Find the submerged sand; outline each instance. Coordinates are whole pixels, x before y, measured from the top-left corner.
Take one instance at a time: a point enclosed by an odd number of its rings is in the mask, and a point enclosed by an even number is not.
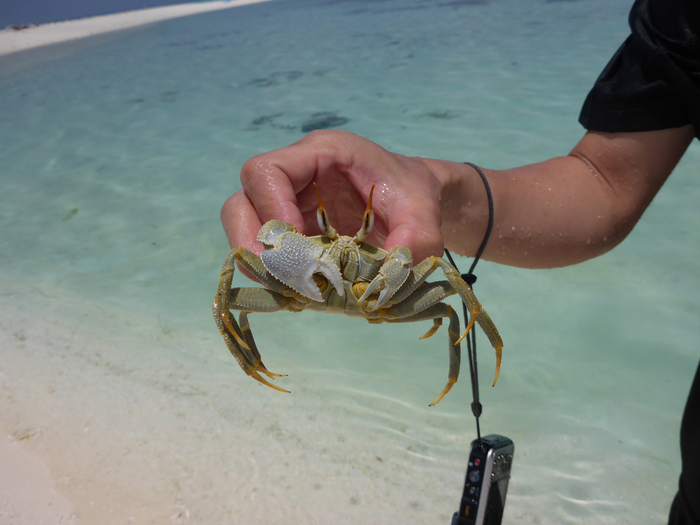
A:
[[[7,29],[0,31],[0,56],[20,51],[61,42],[79,39],[99,34],[131,28],[155,22],[207,12],[263,2],[268,0],[231,0],[181,4],[140,10],[34,26],[19,30]]]

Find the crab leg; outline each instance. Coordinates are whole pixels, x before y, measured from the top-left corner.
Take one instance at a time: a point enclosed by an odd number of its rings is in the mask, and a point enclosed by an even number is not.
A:
[[[282,283],[271,275],[264,266],[261,259],[256,255],[241,247],[237,247],[232,250],[224,261],[224,267],[233,270],[233,265],[234,261],[251,274],[256,279],[268,288],[284,296],[291,296],[295,295],[294,291]],[[231,280],[229,278],[228,286],[230,289]],[[222,276],[224,271],[222,268]]]
[[[250,348],[254,358],[253,364],[256,370],[258,370],[271,378],[278,377],[286,377],[286,374],[279,374],[271,372],[267,369],[263,363],[252,334],[247,315],[251,312],[242,311],[239,316],[239,325],[246,342]]]
[[[460,369],[461,355],[461,349],[458,340],[460,332],[459,318],[452,307],[445,303],[439,302],[413,315],[403,316],[406,312],[399,308],[403,303],[387,310],[384,314],[383,320],[390,323],[411,322],[432,319],[435,325],[420,339],[427,338],[434,334],[437,329],[442,323],[442,318],[447,317],[451,320],[448,327],[448,336],[449,340],[448,347],[449,362],[448,381],[444,389],[439,395],[429,406],[433,406],[439,402],[451,389],[458,379]],[[395,315],[399,315],[399,317],[392,317]]]
[[[495,386],[499,375],[502,356],[503,341],[495,325],[490,317],[481,305],[470,287],[461,277],[459,273],[449,262],[439,257],[438,261],[450,283],[454,288],[467,306],[470,316],[469,323],[458,342],[464,339],[476,321],[486,335],[490,342],[496,353],[496,368],[493,386]]]
[[[362,295],[358,300],[358,304],[362,304],[374,291],[379,291],[379,297],[374,301],[369,303],[366,307],[367,311],[377,310],[390,300],[395,293],[399,290],[407,279],[411,272],[409,267],[412,262],[412,255],[409,249],[404,247],[397,247],[388,255],[384,263],[379,270],[378,274],[367,287]]]
[[[220,332],[229,350],[245,373],[258,381],[278,391],[289,392],[269,382],[264,378],[258,374],[258,370],[270,377],[278,375],[269,372],[259,359],[259,354],[256,349],[254,351],[239,344],[238,340],[246,337],[232,316],[228,318],[228,322],[224,322],[221,317],[217,315],[216,318]],[[218,306],[216,298],[214,304],[215,312]]]
[[[228,254],[224,261],[221,272],[216,294],[212,306],[215,320],[222,336],[226,333],[231,337],[237,341],[237,343],[248,350],[247,345],[239,334],[240,330],[233,326],[236,323],[230,318],[228,306],[228,291],[231,285],[235,268],[235,260],[238,253],[239,249],[233,249]]]
[[[469,333],[475,322],[479,324],[489,340],[496,353],[496,370],[493,385],[495,385],[499,375],[502,355],[503,342],[495,325],[488,314],[481,305],[472,290],[453,266],[443,258],[432,256],[414,266],[405,282],[386,305],[399,304],[407,299],[438,268],[442,269],[450,285],[459,296],[467,307],[470,316],[468,324],[461,336],[459,342]]]
[[[410,295],[403,300],[387,308],[380,309],[382,317],[399,318],[412,317],[431,307],[456,293],[448,281],[435,281],[437,282],[423,283],[412,291]]]
[[[229,332],[241,346],[250,350],[231,324],[231,319],[228,313],[229,309],[228,305],[229,291],[231,287],[236,261],[258,280],[273,290],[283,295],[294,295],[294,292],[272,277],[263,265],[259,257],[240,246],[230,251],[224,261],[216,294],[213,305],[214,313],[217,323],[223,322]]]
[[[257,256],[242,248],[236,248],[230,251],[224,262],[219,283],[212,307],[216,323],[229,350],[245,373],[262,383],[274,389],[285,392],[287,391],[270,383],[257,373],[259,371],[271,378],[281,376],[268,371],[262,362],[251,333],[247,319],[247,311],[278,311],[284,306],[285,298],[278,293],[268,290],[254,288],[250,289],[240,288],[230,289],[237,261],[258,279],[279,289],[286,288],[279,283],[273,283],[274,279],[268,274]],[[230,308],[241,310],[240,320],[242,329],[231,314]]]
[[[429,257],[414,266],[403,284],[392,297],[389,304],[402,302],[424,283],[425,281],[439,266],[437,257]],[[451,295],[455,292],[454,291],[446,295]]]

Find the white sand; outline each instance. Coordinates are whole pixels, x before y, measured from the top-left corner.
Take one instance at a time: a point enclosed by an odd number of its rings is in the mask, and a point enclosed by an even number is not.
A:
[[[41,46],[93,36],[99,34],[130,28],[169,19],[267,1],[268,0],[232,0],[227,2],[219,1],[173,5],[68,21],[40,25],[21,30],[7,29],[0,31],[0,55],[4,55]]]
[[[33,434],[29,431],[21,431],[12,436],[0,436],[0,495],[0,523],[43,523],[47,524],[70,523],[75,516],[72,510],[72,504],[64,497],[56,491],[49,468],[43,460],[29,451],[22,442],[31,438]]]

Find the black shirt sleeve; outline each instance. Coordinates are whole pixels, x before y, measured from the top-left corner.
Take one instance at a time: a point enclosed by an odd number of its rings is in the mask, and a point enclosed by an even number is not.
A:
[[[600,75],[584,104],[578,121],[590,131],[619,132],[647,131],[678,127],[693,123],[696,137],[700,138],[700,0],[636,0],[629,17],[632,33],[616,53]]]

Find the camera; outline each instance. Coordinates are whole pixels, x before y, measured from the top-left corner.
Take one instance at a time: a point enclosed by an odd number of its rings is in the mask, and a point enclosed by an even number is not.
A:
[[[473,441],[471,445],[463,494],[459,510],[453,516],[452,525],[501,525],[514,451],[514,445],[512,440],[503,436],[493,434]]]

